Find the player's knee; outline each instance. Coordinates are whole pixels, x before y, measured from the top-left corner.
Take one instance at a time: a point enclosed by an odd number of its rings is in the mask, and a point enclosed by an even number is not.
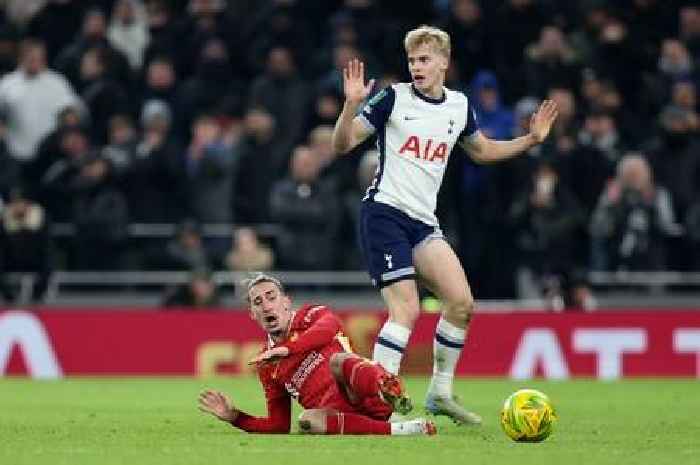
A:
[[[410,319],[411,327],[413,326],[420,315],[420,306],[418,305],[409,305],[406,312],[408,318]]]
[[[465,294],[447,305],[446,310],[451,319],[466,326],[471,321],[475,306],[474,300],[469,295]]]
[[[310,410],[306,410],[302,412],[298,420],[299,430],[302,434],[324,434],[326,427],[326,412],[322,410],[316,410],[312,409]]]
[[[396,308],[392,313],[392,321],[400,324],[408,328],[413,328],[414,325],[420,314],[420,307],[417,305],[413,305],[406,303],[405,305],[401,305],[400,308]]]

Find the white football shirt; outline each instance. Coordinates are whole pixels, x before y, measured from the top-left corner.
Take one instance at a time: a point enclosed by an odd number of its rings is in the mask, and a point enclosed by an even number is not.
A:
[[[463,93],[444,88],[443,99],[433,99],[422,94],[410,83],[399,83],[386,88],[371,99],[358,117],[372,132],[376,131],[378,136],[379,164],[375,178],[366,195],[364,200],[381,202],[397,208],[413,218],[432,226],[439,226],[435,213],[438,193],[452,149],[462,136],[473,137],[478,129],[473,110],[469,106],[469,100]]]

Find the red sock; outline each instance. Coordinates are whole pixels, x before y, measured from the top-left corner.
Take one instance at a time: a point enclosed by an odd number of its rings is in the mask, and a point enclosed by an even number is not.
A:
[[[351,390],[361,398],[369,397],[377,395],[379,386],[378,382],[382,372],[381,368],[367,360],[360,357],[353,357],[346,360],[343,365],[343,372],[346,380]]]
[[[326,421],[326,434],[349,434],[360,435],[364,434],[387,435],[391,435],[391,424],[387,422],[375,420],[359,414],[338,412],[327,414]]]

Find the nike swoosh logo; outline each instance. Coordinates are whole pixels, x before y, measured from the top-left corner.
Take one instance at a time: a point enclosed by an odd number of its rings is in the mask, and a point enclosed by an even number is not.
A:
[[[404,116],[404,119],[407,121],[420,119],[417,117]]]

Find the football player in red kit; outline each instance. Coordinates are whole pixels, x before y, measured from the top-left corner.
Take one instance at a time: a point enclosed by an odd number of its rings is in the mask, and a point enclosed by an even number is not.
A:
[[[268,335],[267,348],[250,362],[256,364],[267,402],[268,417],[254,417],[236,408],[224,393],[208,390],[200,393],[199,409],[247,432],[266,433],[289,433],[291,425],[291,397],[295,398],[305,409],[298,422],[300,432],[315,434],[376,434],[381,435],[436,434],[433,422],[421,419],[391,423],[387,420],[394,411],[405,415],[411,408],[410,399],[405,395],[400,379],[377,364],[352,353],[342,333],[340,320],[326,306],[306,306],[294,311],[281,283],[272,276],[261,274],[248,281],[247,288],[251,314]]]

